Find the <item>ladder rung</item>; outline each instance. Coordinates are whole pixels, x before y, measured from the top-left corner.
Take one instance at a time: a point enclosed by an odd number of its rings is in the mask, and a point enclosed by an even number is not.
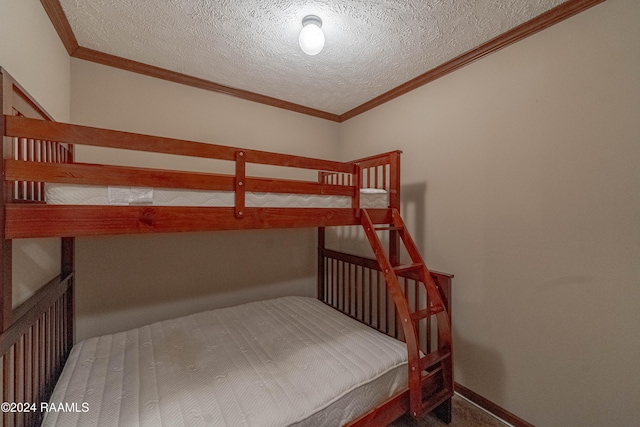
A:
[[[423,413],[427,413],[435,409],[432,402],[439,402],[443,401],[448,397],[452,396],[454,392],[450,387],[445,387],[435,394],[431,396],[429,400],[424,401],[421,406]]]
[[[411,314],[411,318],[415,321],[423,319],[429,317],[432,313],[433,315],[431,308],[427,308],[420,310]]]
[[[426,370],[431,367],[440,362],[451,355],[451,351],[446,351],[442,349],[439,349],[426,355],[420,359],[420,366],[421,370]]]
[[[441,304],[436,304],[429,308],[431,314],[437,314],[445,310],[443,305]]]
[[[374,226],[374,230],[379,231],[396,231],[404,229],[404,227],[398,226],[387,225],[383,226]]]
[[[411,314],[411,316],[412,320],[417,321],[428,317],[431,315],[437,314],[443,311],[444,311],[444,309],[443,305],[439,304],[432,306],[415,312]]]
[[[420,263],[411,263],[413,264],[409,264],[401,265],[393,267],[393,269],[396,273],[406,271],[420,269],[424,267],[424,264]]]

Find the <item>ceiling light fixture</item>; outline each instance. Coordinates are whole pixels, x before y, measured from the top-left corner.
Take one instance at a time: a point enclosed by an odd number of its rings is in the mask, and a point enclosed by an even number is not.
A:
[[[299,35],[299,44],[304,53],[311,56],[318,54],[323,49],[325,41],[324,35],[321,29],[322,21],[318,16],[313,15],[309,15],[302,19],[302,23],[303,27]]]

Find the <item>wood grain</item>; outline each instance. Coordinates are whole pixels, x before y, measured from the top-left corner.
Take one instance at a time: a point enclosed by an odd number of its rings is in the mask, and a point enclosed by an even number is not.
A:
[[[240,148],[234,147],[155,136],[76,125],[5,115],[5,135],[15,137],[26,137],[34,139],[63,142],[73,144],[151,152],[235,161],[236,152]],[[245,155],[246,162],[298,168],[334,171],[338,172],[353,173],[355,169],[353,165],[348,163],[284,154],[255,150],[242,149]]]
[[[133,234],[251,229],[296,228],[349,225],[356,225],[360,223],[353,209],[293,208],[246,208],[242,219],[235,218],[235,207],[180,207],[158,206],[93,206],[29,204],[14,203],[6,205],[6,216],[5,231],[8,239],[21,238],[83,236]],[[375,222],[383,222],[388,216],[386,209],[369,210]]]

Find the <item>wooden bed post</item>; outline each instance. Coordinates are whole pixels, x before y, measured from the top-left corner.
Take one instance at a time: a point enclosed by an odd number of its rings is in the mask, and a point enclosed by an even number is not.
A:
[[[246,161],[245,152],[242,150],[237,150],[235,154],[235,172],[236,176],[235,183],[235,216],[239,219],[244,218],[245,204],[245,192],[246,184],[245,186],[246,174]]]
[[[0,299],[0,332],[5,331],[11,323],[12,313],[12,241],[7,239],[5,233],[5,228],[1,226],[0,235],[0,256],[2,260],[1,270]],[[13,114],[11,104],[12,94],[11,81],[8,77],[5,70],[0,67],[0,99],[2,103],[2,114]],[[2,140],[3,146],[2,150],[3,154],[2,158],[3,160],[0,164],[0,176],[4,177],[5,173],[4,169],[4,159],[13,158],[13,148],[12,139],[4,136],[4,128],[5,124],[3,119],[0,123],[0,131],[3,136]],[[0,189],[0,197],[2,205],[0,207],[0,224],[4,224],[5,204],[12,200],[12,190],[11,183],[3,180]]]
[[[400,156],[401,152],[397,151],[390,153],[390,172],[389,195],[389,208],[397,210],[401,215],[400,190]],[[396,266],[400,264],[400,236],[398,231],[392,230],[389,233],[389,258],[392,265]]]
[[[38,117],[39,121],[51,123],[53,119],[4,69],[0,68],[0,100],[3,116],[0,122],[3,146],[3,156],[0,166],[2,181],[0,188],[0,218],[2,222],[0,229],[0,254],[1,260],[0,283],[0,356],[2,360],[2,391],[5,401],[38,403],[47,401],[72,347],[74,338],[74,237],[61,237],[61,258],[58,275],[42,285],[36,292],[14,309],[12,298],[13,275],[12,270],[12,239],[26,236],[12,236],[8,225],[10,206],[40,207],[44,205],[44,181],[38,177],[11,177],[9,163],[57,163],[72,162],[73,156],[71,144],[60,144],[51,139],[10,135],[10,120],[22,117]],[[39,425],[43,415],[41,411],[19,412],[4,412],[0,417],[1,425]]]
[[[441,296],[449,318],[450,325],[452,325],[452,305],[451,301],[452,293],[452,283],[453,275],[440,273],[436,274],[431,273],[440,291]],[[433,412],[440,420],[448,424],[452,421],[452,398],[450,397],[433,409]],[[448,364],[447,368],[451,374],[443,376],[444,387],[454,390],[453,377],[453,349],[451,346],[450,350],[451,356],[442,362]],[[438,336],[439,341],[448,338]]]
[[[360,211],[361,201],[360,190],[362,187],[362,173],[361,168],[359,163],[355,163],[354,168],[353,180],[353,184],[355,188],[353,198],[352,206],[355,211],[355,217],[360,219]]]
[[[322,301],[325,301],[325,297],[326,297],[324,289],[325,289],[324,282],[325,284],[325,257],[324,253],[325,247],[325,227],[319,227],[317,232],[318,244],[318,261],[317,284],[317,293],[316,297]]]
[[[67,317],[68,327],[66,333],[67,342],[72,344],[75,343],[75,318],[74,314],[75,294],[75,288],[74,284],[75,280],[74,274],[75,268],[75,238],[62,238],[61,241],[62,248],[61,261],[61,275],[62,279],[69,277],[69,287],[67,293],[67,298],[66,302],[67,306]]]
[[[318,227],[317,232],[317,289],[316,298],[322,301],[325,301],[324,287],[325,277],[325,258],[324,254],[325,246],[325,227]],[[318,174],[318,182],[321,184],[325,183],[325,172],[319,171]]]

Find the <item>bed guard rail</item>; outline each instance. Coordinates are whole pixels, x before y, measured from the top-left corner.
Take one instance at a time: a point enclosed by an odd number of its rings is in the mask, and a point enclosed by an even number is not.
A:
[[[230,218],[208,217],[199,224],[191,224],[194,230],[203,229],[214,220],[223,229],[247,228],[308,227],[349,223],[348,217],[356,218],[360,210],[360,188],[375,188],[388,190],[390,207],[399,207],[399,150],[350,162],[342,162],[154,136],[5,115],[4,121],[5,147],[4,160],[5,180],[13,182],[15,200],[43,202],[44,182],[224,191],[235,192],[235,199]],[[235,174],[221,174],[97,164],[77,163],[72,154],[74,145],[81,145],[177,155],[234,162]],[[308,211],[309,219],[299,213],[271,222],[250,213],[257,208],[246,208],[245,192],[255,192],[347,196],[352,198],[352,207],[340,215],[324,214],[327,220],[313,220],[319,216]],[[115,225],[112,230],[79,229],[67,235],[116,234],[148,231],[181,231],[185,221],[162,230],[159,223],[177,215],[185,216],[186,208],[155,207],[151,209],[137,206],[136,226]],[[33,215],[54,220],[64,209],[60,206],[41,207],[30,211],[23,205],[9,202],[7,209],[7,237],[44,237],[52,233],[37,221],[29,224],[31,232],[17,223]],[[258,164],[318,171],[320,179],[311,181],[247,176],[247,164]],[[114,219],[123,215],[122,206],[97,207],[84,206],[73,214],[89,219],[104,218],[113,212]],[[233,219],[246,219],[246,225],[240,227]],[[274,208],[269,213],[277,216],[282,213]],[[64,235],[61,227],[54,235]],[[141,224],[150,230],[139,230]],[[65,218],[69,218],[71,213],[65,212]]]

